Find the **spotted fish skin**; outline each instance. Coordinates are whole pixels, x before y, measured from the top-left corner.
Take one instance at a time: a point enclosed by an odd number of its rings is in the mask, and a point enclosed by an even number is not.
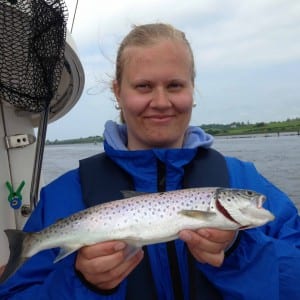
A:
[[[188,223],[193,223],[193,220],[180,215],[180,211],[193,209],[202,212],[215,213],[214,200],[216,189],[188,189],[175,191],[140,195],[120,200],[109,202],[94,206],[74,214],[67,218],[62,219],[40,232],[34,233],[25,240],[26,247],[24,251],[29,257],[42,250],[56,247],[69,248],[75,251],[80,247],[98,242],[110,240],[123,240],[136,247],[161,241],[174,239],[181,226],[181,218],[187,219]]]
[[[11,268],[18,268],[24,260],[43,250],[58,247],[62,249],[56,260],[57,261],[84,246],[110,240],[122,240],[132,247],[137,248],[150,244],[176,239],[180,230],[187,229],[196,229],[205,227],[235,230],[241,228],[260,226],[273,219],[273,214],[261,207],[266,197],[253,191],[218,188],[192,188],[167,192],[143,194],[128,198],[105,203],[83,210],[59,221],[39,232],[33,233],[22,233],[22,242],[18,249],[20,259],[18,265]],[[20,232],[13,230],[6,230],[10,244],[15,244],[15,235]],[[4,275],[4,280],[11,275],[15,271],[8,268]],[[17,250],[11,248],[11,252]],[[15,252],[11,256],[16,257]]]

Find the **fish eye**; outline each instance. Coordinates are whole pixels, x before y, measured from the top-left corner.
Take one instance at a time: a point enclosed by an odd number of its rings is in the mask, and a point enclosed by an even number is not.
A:
[[[253,191],[248,191],[245,193],[249,196],[253,196],[254,195]]]

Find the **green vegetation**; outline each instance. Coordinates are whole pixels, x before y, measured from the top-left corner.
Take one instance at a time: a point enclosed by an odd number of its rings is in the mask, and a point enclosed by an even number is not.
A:
[[[204,124],[199,126],[207,132],[215,136],[237,135],[258,134],[266,134],[275,133],[279,134],[285,132],[291,132],[296,133],[300,136],[300,117],[295,119],[287,119],[286,121],[270,122],[269,123],[261,122],[253,124],[241,122],[234,122],[230,124]],[[72,144],[85,143],[99,143],[103,142],[103,137],[99,136],[89,136],[91,137],[74,139],[62,140],[46,141],[46,145]]]
[[[69,144],[75,144],[92,143],[102,143],[103,141],[103,137],[99,136],[89,136],[91,137],[83,138],[72,139],[62,140],[57,140],[51,141],[47,140],[46,143],[46,145],[52,145]]]
[[[230,135],[236,135],[259,134],[266,134],[275,133],[279,134],[285,132],[294,132],[300,135],[300,117],[295,119],[289,119],[285,121],[277,122],[271,122],[267,123],[261,122],[253,124],[241,122],[235,122],[227,125],[217,124],[201,125],[200,127],[204,129],[206,132],[211,134],[215,136]]]

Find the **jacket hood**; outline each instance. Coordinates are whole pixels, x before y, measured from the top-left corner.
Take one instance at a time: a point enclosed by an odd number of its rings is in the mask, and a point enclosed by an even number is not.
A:
[[[107,121],[105,125],[104,138],[111,147],[116,150],[128,150],[126,144],[127,146],[127,126],[118,124],[112,121]],[[201,147],[208,148],[212,145],[213,141],[213,137],[200,128],[195,126],[189,126],[186,132],[184,141],[183,148],[194,148]]]
[[[157,185],[157,160],[163,162],[166,168],[166,189],[168,190],[181,188],[181,180],[184,173],[184,166],[186,165],[193,159],[197,152],[198,147],[203,147],[207,148],[211,146],[213,141],[212,136],[208,135],[201,129],[197,127],[189,127],[186,133],[183,148],[169,149],[162,149],[158,148],[145,150],[128,151],[126,146],[127,142],[127,132],[126,125],[120,125],[112,121],[108,121],[105,126],[104,139],[104,148],[107,155],[116,163],[130,174],[133,178],[136,190],[151,192],[156,191]]]

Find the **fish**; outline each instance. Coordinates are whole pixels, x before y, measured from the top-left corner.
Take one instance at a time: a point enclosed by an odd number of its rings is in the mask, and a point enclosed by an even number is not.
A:
[[[20,230],[9,229],[5,230],[9,242],[10,256],[5,270],[0,279],[1,284],[14,274],[19,267],[29,258],[43,250],[60,247],[60,251],[53,263],[57,262],[84,246],[90,245],[100,242],[115,240],[124,241],[132,253],[143,246],[177,239],[180,231],[184,229],[214,228],[228,230],[241,230],[261,226],[274,219],[274,215],[268,210],[262,207],[267,197],[252,190],[215,187],[211,188],[191,188],[164,192],[150,193],[141,193],[133,191],[123,191],[124,198],[90,207],[60,220],[38,232],[24,232]]]

